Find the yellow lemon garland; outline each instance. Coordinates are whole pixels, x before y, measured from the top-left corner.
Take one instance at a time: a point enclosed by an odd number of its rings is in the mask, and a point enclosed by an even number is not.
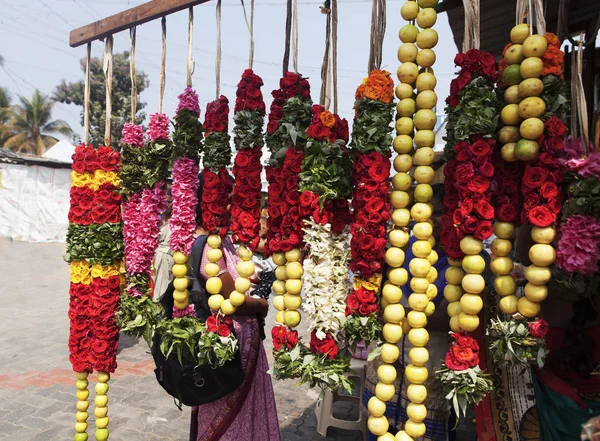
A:
[[[514,263],[510,256],[513,246],[515,227],[515,223],[497,221],[494,225],[494,233],[497,237],[492,241],[491,248],[493,258],[490,267],[492,271],[496,276],[494,283],[495,292],[502,298],[498,301],[500,309],[503,313],[511,315],[517,312],[518,301],[516,295],[516,282],[512,274]]]
[[[174,306],[179,309],[182,310],[189,306],[189,293],[188,289],[189,284],[189,280],[187,276],[188,270],[188,264],[189,256],[181,252],[177,251],[173,253],[174,264],[171,270],[174,277],[173,283],[174,287],[173,300],[174,298]]]
[[[479,326],[480,321],[478,315],[483,307],[483,301],[481,295],[485,288],[485,281],[482,275],[485,269],[485,261],[480,254],[483,249],[483,241],[475,238],[471,235],[466,235],[460,242],[461,251],[465,254],[461,261],[462,270],[464,271],[461,283],[463,293],[459,300],[460,310],[457,321],[458,327],[462,330],[469,332],[475,331]]]
[[[273,299],[273,305],[277,310],[276,321],[281,324],[285,324],[290,330],[298,326],[301,321],[301,315],[299,311],[302,303],[301,295],[302,287],[302,276],[304,272],[301,261],[302,257],[302,253],[299,248],[295,248],[285,253],[273,253],[273,260],[277,267],[275,273],[277,279],[273,285],[273,289],[275,296]]]
[[[100,371],[97,376],[97,383],[95,387],[96,396],[95,397],[95,408],[94,412],[96,419],[96,426],[95,437],[97,441],[104,441],[108,439],[109,435],[109,431],[107,427],[109,423],[108,410],[108,398],[107,394],[109,389],[108,381],[110,380],[110,374],[106,372]]]
[[[285,305],[286,283],[287,278],[286,269],[286,265],[287,261],[284,253],[279,252],[273,254],[272,259],[276,266],[275,274],[277,279],[273,284],[272,288],[275,295],[273,299],[273,304],[276,310],[278,311],[276,317],[276,323],[285,324]]]
[[[77,372],[75,385],[77,389],[76,395],[78,400],[76,404],[76,410],[77,408],[75,429],[76,433],[74,437],[74,441],[85,441],[88,439],[87,430],[88,423],[87,422],[89,415],[87,411],[89,407],[88,372],[84,371],[82,372]]]

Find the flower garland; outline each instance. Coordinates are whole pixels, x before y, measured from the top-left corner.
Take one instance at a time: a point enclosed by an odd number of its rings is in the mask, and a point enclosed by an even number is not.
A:
[[[355,345],[363,340],[367,345],[372,341],[379,340],[382,328],[378,318],[379,309],[377,297],[380,293],[383,267],[385,262],[386,238],[385,226],[390,218],[389,186],[390,156],[390,147],[393,140],[390,134],[392,127],[394,86],[389,72],[374,69],[358,88],[355,97],[355,118],[352,135],[354,182],[353,203],[354,219],[350,230],[352,235],[350,268],[354,274],[353,287],[347,299],[346,314],[347,319],[344,325],[345,340]],[[401,336],[401,327],[397,324],[390,323],[385,325],[385,333]]]
[[[185,315],[195,316],[194,306],[189,304],[188,280],[187,276],[188,268],[186,264],[188,260],[194,240],[194,234],[196,230],[195,208],[198,202],[197,198],[199,166],[199,156],[203,150],[202,135],[203,127],[199,120],[200,110],[198,95],[191,87],[186,87],[183,93],[178,96],[179,101],[176,111],[173,139],[173,164],[172,173],[173,181],[171,189],[172,205],[172,213],[168,223],[171,231],[170,248],[174,251],[173,255],[174,263],[172,270],[174,277],[174,305],[173,314],[176,318]]]
[[[252,284],[250,278],[254,273],[254,264],[251,259],[260,239],[259,235],[260,225],[262,189],[261,178],[262,166],[261,159],[263,143],[263,130],[265,111],[265,105],[260,88],[263,84],[263,80],[250,69],[246,69],[238,86],[236,102],[234,110],[235,115],[234,142],[238,151],[234,162],[233,171],[235,182],[231,206],[232,222],[231,227],[233,242],[241,245],[238,249],[238,254],[241,260],[237,268],[239,276],[235,282],[236,291],[230,294],[229,301],[234,309],[244,303],[246,293]]]
[[[116,357],[119,333],[115,320],[115,313],[118,305],[122,282],[120,269],[123,258],[120,187],[121,183],[117,175],[121,159],[120,154],[109,147],[103,146],[96,150],[91,146],[79,145],[73,156],[72,186],[70,194],[71,204],[68,216],[70,224],[67,236],[67,259],[70,263],[70,293],[69,318],[71,323],[69,341],[70,361],[76,373],[77,403],[76,426],[76,437],[87,439],[88,399],[88,376],[94,369],[98,371],[96,390],[96,439],[108,438],[108,412],[106,396],[110,375],[117,367]]]
[[[142,128],[131,124],[125,124],[123,131],[123,165],[120,171],[120,177],[123,183],[122,193],[127,199],[123,205],[123,217],[124,223],[123,234],[125,246],[125,265],[127,272],[126,294],[122,295],[117,319],[120,330],[135,337],[144,337],[149,346],[151,341],[152,330],[156,323],[160,310],[160,305],[152,300],[151,279],[151,269],[159,239],[161,214],[166,205],[166,195],[165,182],[169,175],[169,167],[172,151],[172,145],[168,138],[168,130],[169,120],[165,114],[151,114],[148,132],[148,143],[144,146]]]

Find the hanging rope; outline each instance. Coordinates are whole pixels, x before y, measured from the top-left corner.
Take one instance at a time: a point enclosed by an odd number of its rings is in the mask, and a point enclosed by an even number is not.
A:
[[[282,73],[284,77],[289,68],[290,48],[291,39],[292,17],[292,0],[287,0],[286,7],[286,20],[285,35],[284,52],[282,68]]]
[[[338,112],[338,99],[337,76],[337,43],[338,15],[337,0],[331,0],[332,10],[331,15],[332,13],[332,48],[333,82],[333,105],[334,113],[337,114]]]
[[[320,104],[328,109],[330,105],[330,56],[331,34],[331,17],[330,0],[326,0],[323,6],[321,6],[321,12],[326,15],[326,26],[325,49],[321,71],[321,79]]]
[[[386,4],[385,0],[372,0],[372,6],[371,29],[370,48],[368,66],[368,72],[381,68],[383,43],[386,29]]]
[[[544,15],[545,14],[544,9],[543,0],[517,0],[516,11],[516,23],[518,24],[526,22],[529,24],[530,34],[533,34],[533,26],[535,22],[536,32],[543,36],[546,32],[546,23]]]
[[[86,72],[85,73],[84,96],[84,145],[88,146],[89,142],[89,119],[90,85],[90,69],[91,47],[91,42],[87,44],[87,52],[85,68]]]
[[[131,123],[135,125],[135,121],[137,110],[137,81],[135,67],[135,58],[136,36],[136,28],[135,26],[130,29],[131,48],[130,57],[130,66],[131,88]]]
[[[293,17],[292,24],[293,22],[292,29],[292,52],[293,68],[295,73],[298,73],[298,57],[299,37],[298,18],[298,0],[293,0]]]
[[[162,17],[161,21],[162,35],[162,50],[161,54],[160,77],[159,95],[158,112],[160,114],[162,114],[163,102],[165,86],[166,78],[166,17]]]
[[[465,15],[465,28],[463,44],[463,52],[466,52],[471,49],[480,49],[480,7],[479,0],[463,0],[464,11]]]
[[[190,7],[188,17],[188,44],[187,61],[186,80],[186,84],[188,87],[192,87],[192,77],[194,69],[193,54],[193,28],[194,16],[193,9],[194,8]]]
[[[248,19],[246,10],[244,0],[241,0],[244,16],[245,21],[248,29],[250,38],[249,61],[249,68],[251,69],[253,68],[254,48],[254,39],[253,35],[254,23],[254,0],[251,0],[251,4],[250,21]]]
[[[111,146],[111,128],[112,106],[112,92],[113,54],[112,56],[113,48],[113,36],[109,35],[106,39],[105,43],[104,60],[103,70],[104,70],[106,90],[106,108],[105,123],[104,146]]]
[[[216,58],[215,71],[216,69],[216,99],[218,99],[220,95],[220,87],[221,65],[221,10],[221,0],[218,0],[216,8],[216,27],[217,31]]]
[[[571,82],[572,108],[571,131],[573,136],[579,135],[583,143],[585,156],[589,156],[589,135],[588,116],[582,75],[583,67],[584,36],[582,32],[577,46],[577,51],[573,46],[571,69],[572,69]]]

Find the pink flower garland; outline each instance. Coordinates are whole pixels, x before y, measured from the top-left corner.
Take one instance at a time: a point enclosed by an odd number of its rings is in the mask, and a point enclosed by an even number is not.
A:
[[[144,139],[143,130],[141,126],[130,123],[126,123],[123,128],[122,133],[122,142],[137,148],[142,148],[144,144]]]
[[[171,231],[170,248],[176,251],[180,251],[189,256],[194,240],[194,233],[196,229],[196,221],[195,208],[198,202],[197,197],[199,165],[192,159],[185,157],[179,159],[174,162],[172,171],[173,179],[173,183],[171,188],[172,202],[172,215],[169,222]]]
[[[591,276],[599,271],[598,261],[600,260],[600,220],[590,216],[580,215],[571,215],[562,225],[560,230],[561,236],[558,244],[556,265],[560,268],[571,273],[577,273],[587,276]]]
[[[149,127],[147,133],[149,140],[153,141],[159,139],[168,139],[169,131],[169,120],[167,116],[168,115],[155,113],[150,115],[150,120]]]

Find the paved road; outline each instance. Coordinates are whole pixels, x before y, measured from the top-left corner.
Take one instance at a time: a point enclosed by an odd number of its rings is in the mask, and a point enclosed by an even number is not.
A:
[[[62,260],[64,244],[29,244],[0,238],[0,376],[0,440],[21,441],[65,441],[73,438],[75,417],[75,399],[74,375],[68,360],[68,267]],[[170,398],[158,385],[153,375],[153,365],[145,344],[123,337],[118,356],[119,368],[110,381],[109,402],[111,441],[184,441],[188,440],[189,409],[178,411]],[[281,431],[283,441],[360,440],[360,433],[329,430],[327,439],[317,434],[314,410],[318,393],[305,387],[295,388],[292,382],[275,383],[275,390]],[[341,403],[335,412],[338,417],[357,416],[357,409]],[[270,311],[268,327],[273,323],[274,312]],[[91,411],[90,427],[94,427]],[[268,354],[271,342],[266,342]]]

